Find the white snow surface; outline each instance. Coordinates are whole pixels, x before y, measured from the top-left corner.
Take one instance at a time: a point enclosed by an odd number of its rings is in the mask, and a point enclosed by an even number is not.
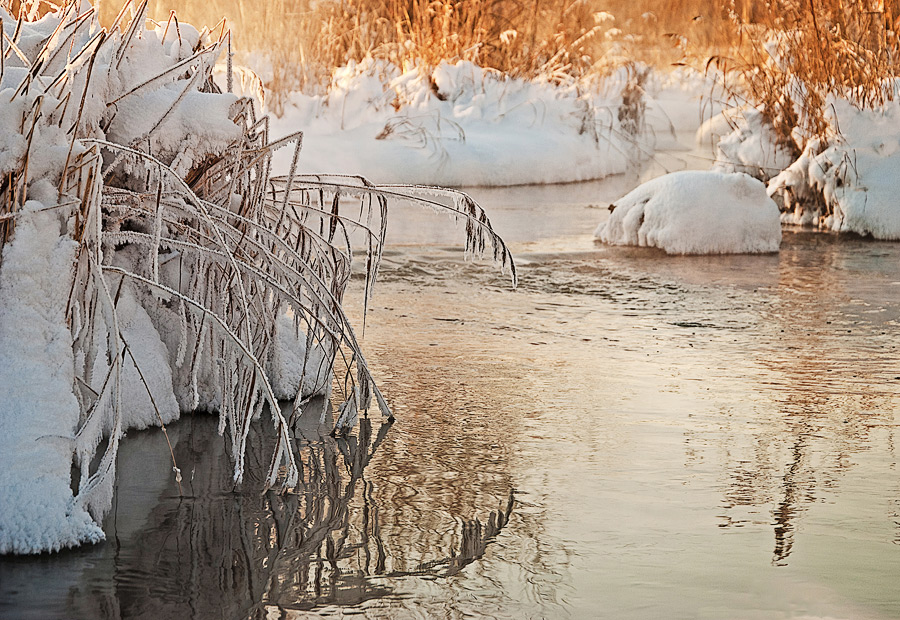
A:
[[[241,136],[242,129],[230,120],[229,109],[237,99],[234,95],[205,93],[192,90],[182,95],[190,80],[178,80],[139,97],[132,97],[121,102],[107,132],[107,138],[120,144],[130,144],[136,140],[140,141],[154,128],[153,136],[150,140],[150,148],[154,156],[169,164],[179,175],[183,175],[207,156],[220,154]]]
[[[122,411],[122,424],[125,429],[142,429],[168,423],[177,419],[181,412],[174,393],[170,356],[146,310],[137,300],[132,285],[127,281],[121,284],[116,311],[121,336],[128,349],[123,361],[121,373]],[[103,350],[95,361],[91,384],[94,391],[99,393],[109,369],[107,362],[110,353],[103,342]],[[108,328],[100,318],[99,322],[100,334]],[[103,432],[108,433],[111,429],[106,427]]]
[[[608,220],[600,225],[595,232],[595,237],[608,244],[657,247],[670,254],[719,254],[776,252],[780,249],[781,233],[779,209],[766,193],[765,185],[747,174],[710,171],[681,171],[662,176],[643,184],[616,202]]]
[[[0,417],[0,553],[29,553],[38,550],[54,550],[103,539],[104,534],[84,507],[74,498],[70,482],[76,431],[80,409],[73,391],[75,376],[71,333],[66,325],[65,312],[71,281],[76,243],[61,233],[61,221],[54,211],[39,212],[45,205],[36,201],[27,201],[23,208],[26,214],[19,218],[14,237],[4,248],[0,273]]]
[[[320,344],[314,342],[308,355],[307,334],[295,322],[293,314],[290,310],[284,310],[278,317],[267,370],[275,397],[284,400],[294,400],[300,391],[302,397],[331,393],[331,358]]]
[[[657,83],[645,90],[640,125],[635,138],[620,119],[621,94],[627,75],[610,77],[602,92],[595,92],[581,84],[554,85],[545,81],[510,78],[465,61],[439,64],[429,79],[416,69],[405,72],[383,61],[369,60],[336,70],[327,95],[313,96],[294,92],[280,119],[273,119],[273,134],[280,135],[301,129],[305,133],[298,171],[305,173],[341,173],[361,175],[380,183],[412,183],[451,186],[496,186],[569,182],[596,179],[622,172],[651,153],[655,144],[686,122],[699,124],[697,91],[678,87],[678,80]],[[276,155],[276,169],[287,173],[292,155],[285,150]]]
[[[809,143],[800,158],[769,182],[769,193],[781,195],[789,212],[785,214],[785,222],[811,224],[838,232],[851,232],[886,240],[900,240],[900,119],[900,102],[889,102],[880,110],[860,110],[845,100],[832,99],[829,105],[831,126],[840,128],[840,134],[835,136],[826,148],[817,139]],[[815,211],[815,198],[823,198],[827,213]]]
[[[703,140],[706,133],[712,136],[721,130],[723,124],[732,127],[731,131],[721,137],[716,146],[716,161],[712,169],[728,172],[744,172],[761,180],[766,181],[779,173],[794,161],[794,157],[790,150],[778,142],[774,129],[761,112],[755,109],[745,108],[718,115],[698,132],[698,141]]]

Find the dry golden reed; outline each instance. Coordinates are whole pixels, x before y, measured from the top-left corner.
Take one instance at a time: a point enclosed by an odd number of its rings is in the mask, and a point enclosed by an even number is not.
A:
[[[760,108],[774,126],[786,146],[801,148],[808,137],[825,137],[833,129],[826,120],[828,96],[834,95],[848,99],[861,108],[868,109],[876,108],[895,97],[898,66],[900,7],[894,0],[772,0],[750,4],[743,12],[733,11],[731,15],[737,40],[733,48],[711,59],[723,72],[728,89],[739,103],[746,103]],[[791,132],[802,142],[797,144]]]
[[[719,68],[735,103],[760,106],[786,143],[797,126],[805,136],[821,136],[826,132],[825,103],[830,93],[848,97],[862,107],[874,107],[893,97],[900,22],[899,0],[605,0],[270,0],[262,3],[245,0],[151,0],[148,13],[160,22],[168,19],[173,8],[185,22],[212,27],[225,17],[234,34],[236,50],[266,54],[272,70],[265,78],[272,108],[277,112],[288,91],[326,89],[334,68],[369,57],[387,60],[404,69],[416,67],[427,72],[442,61],[469,60],[512,76],[547,79],[556,82],[604,75],[628,63],[644,62],[657,66],[688,64]],[[111,22],[113,15],[109,0],[100,0],[103,19]]]
[[[708,50],[728,43],[728,13],[720,2],[706,0],[455,0],[270,0],[261,3],[244,0],[151,0],[148,13],[159,22],[167,20],[172,10],[177,9],[179,18],[196,25],[214,26],[224,16],[234,33],[237,50],[263,53],[269,57],[272,70],[265,85],[274,96],[298,89],[313,89],[327,85],[334,68],[369,57],[387,60],[402,68],[418,67],[426,71],[442,61],[469,60],[512,76],[545,78],[556,81],[602,74],[626,62],[645,61],[663,65],[682,59],[686,48]],[[112,21],[112,11],[101,5],[102,20]]]

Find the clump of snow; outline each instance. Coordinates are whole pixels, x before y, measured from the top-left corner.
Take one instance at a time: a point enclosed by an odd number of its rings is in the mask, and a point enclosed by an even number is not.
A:
[[[150,150],[156,158],[171,166],[180,176],[185,174],[207,157],[218,155],[241,137],[241,128],[232,121],[231,107],[237,100],[237,96],[189,91],[190,80],[180,80],[171,84],[167,84],[140,97],[131,97],[120,103],[107,131],[107,139],[120,144],[149,143]]]
[[[721,131],[723,122],[731,126],[732,130],[719,140],[716,147],[716,161],[712,169],[728,172],[743,172],[765,181],[778,174],[794,161],[795,156],[791,149],[779,141],[774,129],[759,110],[751,108],[746,108],[729,114],[722,114],[702,128],[704,133],[714,134]],[[698,131],[698,140],[703,139]]]
[[[769,182],[769,194],[782,196],[786,210],[785,222],[814,225],[837,232],[851,232],[887,240],[900,240],[900,208],[897,203],[900,187],[900,102],[888,102],[879,110],[860,110],[844,99],[831,99],[829,123],[841,131],[827,145],[818,140],[811,140],[799,158]]]
[[[743,173],[727,173],[711,171],[682,171],[663,176],[643,184],[612,205],[609,219],[597,228],[594,236],[609,244],[657,247],[670,254],[717,254],[777,252],[781,241],[779,209],[767,194],[764,183]]]
[[[54,550],[103,539],[103,532],[82,504],[75,499],[69,482],[80,408],[73,391],[75,376],[71,333],[66,325],[65,315],[77,244],[63,233],[59,216],[40,202],[28,200],[22,208],[14,239],[4,247],[0,272],[0,409],[0,553],[27,553],[39,550]]]
[[[128,403],[121,412],[123,429],[141,429],[171,422],[178,418],[181,412],[173,390],[173,381],[169,353],[148,313],[137,299],[133,285],[126,281],[121,283],[115,282],[116,288],[120,288],[116,310],[118,325],[123,343],[123,347],[127,346],[121,369],[121,391]],[[104,341],[102,353],[96,357],[92,374],[91,388],[98,393],[102,390],[102,384],[110,369],[107,361],[115,354],[110,352]],[[112,430],[105,427],[104,432],[108,433]],[[107,325],[102,325],[102,329],[108,329]]]

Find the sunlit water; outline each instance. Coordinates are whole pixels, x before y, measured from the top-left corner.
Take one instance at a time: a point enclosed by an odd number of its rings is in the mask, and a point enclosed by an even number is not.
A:
[[[607,214],[606,206],[637,181],[623,177],[585,185],[470,191],[485,206],[517,257],[521,285],[515,291],[490,267],[469,262],[449,244],[460,238],[431,214],[395,212],[389,250],[367,321],[363,346],[398,419],[391,426],[374,417],[347,440],[334,440],[310,418],[298,428],[306,482],[292,495],[259,494],[255,479],[233,491],[226,451],[209,417],[190,417],[168,428],[185,481],[179,495],[162,432],[135,432],[122,445],[116,505],[106,521],[107,543],[50,557],[0,559],[0,618],[297,618],[359,614],[374,618],[875,618],[900,618],[900,478],[895,447],[900,370],[897,335],[900,316],[900,244],[788,231],[779,256],[670,257],[654,250],[597,246],[590,233]],[[267,437],[256,436],[253,471],[267,466]]]

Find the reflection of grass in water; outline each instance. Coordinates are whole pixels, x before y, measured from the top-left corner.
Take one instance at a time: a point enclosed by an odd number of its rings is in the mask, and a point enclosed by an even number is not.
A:
[[[846,256],[857,256],[859,275],[877,279],[893,279],[892,273],[882,273],[879,243],[860,248],[856,242],[802,236],[806,243],[794,243],[782,249],[780,281],[763,295],[759,303],[767,320],[754,328],[751,369],[750,378],[767,406],[721,411],[716,420],[725,426],[710,431],[695,429],[686,434],[691,451],[697,451],[708,431],[716,434],[716,445],[701,450],[720,450],[725,472],[721,527],[771,527],[773,533],[772,564],[787,565],[798,546],[797,533],[803,518],[816,503],[838,501],[846,476],[855,466],[853,456],[877,448],[892,451],[895,397],[892,340],[877,317],[848,314],[848,303],[854,283],[841,269]],[[878,446],[884,436],[877,429],[887,432],[886,446]]]
[[[171,484],[149,516],[149,525],[130,538],[119,540],[115,569],[120,576],[118,588],[74,603],[92,617],[181,618],[188,612],[206,617],[265,617],[271,607],[308,611],[324,606],[350,607],[393,595],[397,580],[407,577],[438,579],[453,575],[483,556],[489,544],[507,523],[513,509],[513,493],[498,510],[490,511],[486,522],[459,513],[458,532],[452,536],[436,531],[425,537],[408,538],[410,544],[425,545],[417,550],[401,545],[406,538],[404,532],[384,531],[384,513],[397,509],[379,497],[380,481],[368,478],[365,469],[393,430],[390,423],[381,424],[376,432],[368,418],[361,421],[356,435],[335,439],[328,436],[328,427],[302,418],[294,429],[298,436],[296,459],[304,471],[300,485],[289,494],[257,493],[261,480],[247,479],[242,490],[235,487],[223,454],[228,450],[214,432],[215,418],[198,415],[170,426],[177,457],[185,473],[186,496],[180,499]],[[270,429],[254,427],[248,442],[248,477],[261,477],[275,438]],[[424,562],[408,562],[420,553],[433,558]],[[411,531],[416,523],[398,524]]]

